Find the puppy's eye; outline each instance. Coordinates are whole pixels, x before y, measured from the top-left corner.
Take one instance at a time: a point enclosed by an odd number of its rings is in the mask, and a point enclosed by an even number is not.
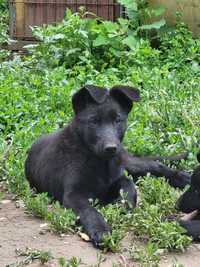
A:
[[[100,122],[99,118],[97,118],[93,117],[95,118],[90,118],[89,121],[89,123],[95,125],[99,123]]]
[[[115,121],[116,123],[120,123],[122,120],[120,116],[117,116],[115,119]]]

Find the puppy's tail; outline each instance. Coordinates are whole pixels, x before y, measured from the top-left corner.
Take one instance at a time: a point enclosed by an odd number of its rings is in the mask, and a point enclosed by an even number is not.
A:
[[[187,159],[189,154],[188,152],[185,152],[180,154],[169,156],[150,156],[140,157],[143,159],[156,160],[158,160],[163,161],[161,160],[176,161],[185,160]],[[199,162],[200,160],[200,152],[199,154]]]

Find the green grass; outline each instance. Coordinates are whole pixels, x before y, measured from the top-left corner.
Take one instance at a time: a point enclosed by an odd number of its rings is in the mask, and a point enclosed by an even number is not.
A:
[[[121,24],[127,25],[125,20],[117,24],[100,24],[96,21],[87,23],[78,16],[69,15],[66,21],[58,25],[36,30],[36,34],[43,38],[43,42],[31,50],[30,54],[24,58],[17,57],[13,60],[0,63],[0,180],[6,185],[8,190],[24,200],[28,211],[35,216],[41,217],[48,221],[55,230],[61,232],[77,232],[76,217],[71,210],[65,210],[56,203],[49,207],[50,202],[45,193],[35,196],[30,190],[24,175],[24,162],[31,144],[41,135],[54,131],[67,124],[73,116],[71,101],[72,94],[86,83],[91,83],[101,86],[111,87],[117,84],[125,84],[134,86],[139,88],[141,92],[141,102],[133,105],[133,109],[129,116],[128,128],[124,143],[128,150],[141,155],[155,154],[166,155],[186,151],[190,151],[189,160],[175,164],[180,168],[190,170],[196,165],[195,153],[197,152],[200,138],[200,129],[199,125],[200,117],[199,107],[200,99],[200,69],[199,65],[200,41],[192,39],[191,34],[183,24],[179,23],[175,29],[164,34],[160,37],[160,46],[157,50],[151,46],[149,40],[140,38],[132,48],[125,45],[119,46],[120,42],[130,34]],[[136,252],[131,254],[134,259],[149,258],[157,264],[157,250],[163,249],[169,251],[176,250],[183,251],[190,243],[190,239],[184,235],[184,230],[175,223],[165,221],[165,217],[174,212],[174,203],[181,192],[171,188],[164,180],[147,177],[139,181],[139,188],[141,196],[141,202],[133,212],[126,210],[122,204],[117,204],[99,208],[113,228],[113,233],[105,238],[104,242],[105,250],[117,251],[121,249],[121,240],[129,231],[135,234],[129,249],[134,248],[134,240],[139,239],[148,244],[145,251]],[[97,35],[103,36],[108,45],[97,43]],[[66,53],[67,45],[73,45],[70,56],[62,55]],[[79,39],[70,31],[71,27],[78,32]]]
[[[53,257],[50,251],[46,251],[34,249],[26,248],[25,250],[17,249],[15,251],[18,257],[25,257],[21,260],[19,260],[15,263],[13,263],[6,266],[9,267],[21,267],[26,266],[32,263],[36,260],[40,260],[39,261],[41,265],[45,265],[47,263],[51,260],[53,259]]]

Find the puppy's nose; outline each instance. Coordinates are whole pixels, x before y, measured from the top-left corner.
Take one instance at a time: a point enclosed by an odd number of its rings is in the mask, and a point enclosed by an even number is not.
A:
[[[106,154],[113,155],[117,152],[117,145],[113,144],[109,144],[105,146],[104,150]]]

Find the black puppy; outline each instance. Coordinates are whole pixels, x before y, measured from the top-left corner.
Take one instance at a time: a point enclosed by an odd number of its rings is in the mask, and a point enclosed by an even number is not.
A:
[[[126,193],[127,199],[135,208],[137,196],[134,183],[124,175],[124,169],[127,169],[134,178],[145,175],[149,172],[156,176],[165,176],[173,186],[183,187],[190,181],[190,175],[183,172],[171,169],[158,162],[149,159],[133,157],[124,149],[121,143],[125,134],[128,114],[132,107],[132,102],[139,101],[140,97],[138,89],[124,86],[116,86],[109,90],[90,85],[87,85],[73,95],[72,102],[75,116],[70,124],[56,133],[42,137],[32,146],[25,164],[25,172],[31,186],[37,189],[38,192],[48,192],[49,196],[57,200],[65,207],[72,208],[79,217],[82,225],[87,233],[90,237],[94,245],[100,245],[103,235],[111,231],[110,227],[106,222],[102,216],[95,208],[90,205],[88,199],[99,199],[100,203],[105,204],[115,201],[120,198],[120,191],[121,189]]]
[[[189,188],[181,196],[178,200],[176,204],[176,208],[181,211],[187,213],[189,213],[195,211],[195,210],[200,211],[200,165],[198,166],[197,166],[193,173],[191,177],[191,184]],[[180,225],[184,227],[186,230],[188,235],[192,237],[194,241],[200,241],[200,214],[198,214],[194,220],[184,221],[183,220],[179,221]],[[197,158],[200,163],[200,153],[198,153]]]

